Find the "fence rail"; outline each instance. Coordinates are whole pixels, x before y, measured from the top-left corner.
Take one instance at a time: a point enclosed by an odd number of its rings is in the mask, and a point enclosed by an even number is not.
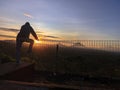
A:
[[[44,39],[40,40],[40,43],[33,44],[36,46],[45,46],[52,47],[50,46],[55,45],[55,48],[57,44],[59,47],[64,47],[68,48],[66,47],[73,48],[80,48],[91,49],[100,50],[107,51],[116,52],[120,52],[120,40],[51,40]],[[11,47],[11,43],[15,43],[15,41],[3,41],[3,42],[7,42],[8,45],[7,46]],[[0,43],[0,48],[2,48],[2,45],[5,47],[6,45],[1,44]],[[5,44],[7,43],[3,43]]]
[[[45,43],[43,44],[47,45],[51,45],[52,44],[66,47],[79,48],[84,48],[95,49],[107,51],[118,52],[120,52],[120,40],[44,40],[46,39],[42,40],[41,44]]]

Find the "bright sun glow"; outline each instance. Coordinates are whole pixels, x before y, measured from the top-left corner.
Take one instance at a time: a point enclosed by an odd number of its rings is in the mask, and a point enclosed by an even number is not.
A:
[[[40,43],[41,43],[41,41],[34,40],[36,44],[37,42],[37,44]]]

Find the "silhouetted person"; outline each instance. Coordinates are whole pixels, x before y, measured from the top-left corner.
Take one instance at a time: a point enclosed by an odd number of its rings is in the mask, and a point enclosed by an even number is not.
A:
[[[32,34],[37,41],[38,39],[38,38],[35,32],[31,26],[30,26],[29,22],[27,22],[21,27],[20,31],[17,36],[16,41],[16,62],[19,63],[20,61],[20,53],[21,51],[20,50],[22,46],[23,41],[24,42],[26,42],[30,43],[29,47],[27,52],[30,53],[32,52],[32,48],[34,43],[34,40],[30,39],[29,38],[30,34]]]

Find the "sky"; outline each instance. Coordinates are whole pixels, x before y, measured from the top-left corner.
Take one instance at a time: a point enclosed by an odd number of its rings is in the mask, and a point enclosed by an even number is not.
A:
[[[43,38],[61,40],[119,40],[120,38],[120,0],[0,0],[0,39],[10,39],[15,38],[20,29],[23,24],[28,21],[34,29],[37,34],[39,38]]]

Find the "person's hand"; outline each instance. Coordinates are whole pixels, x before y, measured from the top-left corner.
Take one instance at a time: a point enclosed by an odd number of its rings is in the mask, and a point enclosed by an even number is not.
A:
[[[36,40],[39,41],[38,37],[36,37]]]
[[[40,41],[38,38],[37,41]]]

